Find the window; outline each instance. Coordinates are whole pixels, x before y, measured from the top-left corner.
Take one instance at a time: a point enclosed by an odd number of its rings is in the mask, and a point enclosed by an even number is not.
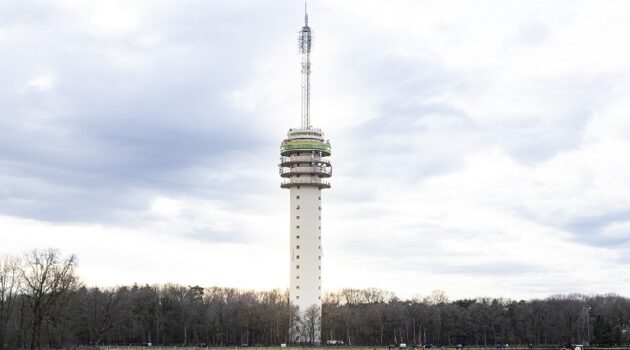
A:
[[[321,270],[321,266],[318,266],[318,270]]]
[[[298,235],[297,234],[296,239],[299,239],[301,237]]]
[[[321,196],[319,196],[318,199],[321,200]]]
[[[296,265],[296,269],[299,269],[300,267],[300,265]]]
[[[321,230],[321,226],[320,226],[317,228]]]
[[[296,249],[300,249],[300,246],[298,245],[297,244]]]
[[[298,209],[299,211],[300,207],[299,204],[298,206],[297,204],[296,209]]]
[[[318,219],[321,220],[321,216],[319,216]]]
[[[297,189],[300,189],[300,186],[297,186]],[[299,175],[298,176],[299,178]]]
[[[319,286],[318,289],[321,290],[321,286]]]
[[[296,276],[296,279],[299,279],[300,277],[301,276]]]
[[[300,216],[296,216],[296,219],[300,219]]]
[[[300,289],[300,287],[298,286],[296,286],[296,289]]]
[[[317,246],[319,247],[317,248],[321,250],[321,246]],[[298,248],[299,248],[299,247],[298,246]]]
[[[318,259],[321,260],[321,256],[318,256]],[[299,259],[299,256],[296,257]]]
[[[321,236],[318,236],[318,239],[321,240]],[[298,237],[299,239],[299,236]]]
[[[321,211],[321,207],[320,205],[318,209]]]
[[[298,195],[297,194],[296,199],[300,199],[300,196]]]
[[[298,229],[301,227],[298,225],[295,227]]]
[[[298,255],[297,254],[296,259],[300,259],[300,256]]]
[[[299,296],[296,296],[296,299],[299,299]]]

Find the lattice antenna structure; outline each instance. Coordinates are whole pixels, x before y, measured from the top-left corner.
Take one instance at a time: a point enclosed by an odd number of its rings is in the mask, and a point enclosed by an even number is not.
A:
[[[308,24],[308,17],[307,8],[305,2],[305,25],[303,26],[299,35],[299,45],[302,58],[302,64],[301,109],[301,125],[302,129],[311,129],[310,118],[310,76],[311,70],[310,55],[312,43],[312,36],[311,29]]]

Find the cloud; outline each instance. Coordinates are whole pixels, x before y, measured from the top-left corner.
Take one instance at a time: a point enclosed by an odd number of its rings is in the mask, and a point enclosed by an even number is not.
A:
[[[28,82],[27,86],[37,89],[42,91],[49,90],[54,87],[56,83],[56,79],[51,75],[41,75],[35,77]]]
[[[126,221],[119,216],[127,211],[144,210],[153,196],[160,194],[210,195],[217,200],[230,195],[228,187],[247,187],[246,182],[231,177],[256,148],[264,147],[264,135],[255,131],[260,124],[250,120],[252,113],[234,108],[226,96],[232,88],[244,82],[253,65],[246,67],[226,64],[263,45],[248,36],[244,28],[227,25],[234,17],[253,16],[239,10],[240,6],[219,7],[208,13],[224,12],[226,26],[205,24],[195,30],[208,33],[203,38],[188,35],[190,22],[198,22],[205,18],[195,11],[177,11],[172,14],[169,6],[157,5],[145,8],[131,3],[83,4],[68,2],[43,11],[22,5],[24,12],[33,12],[36,17],[22,16],[10,19],[4,27],[16,34],[15,39],[5,41],[6,50],[5,63],[12,68],[2,72],[6,82],[2,87],[6,100],[0,122],[4,135],[0,140],[4,185],[11,189],[3,199],[2,213],[54,221],[97,222]],[[253,45],[239,45],[227,51],[231,36]],[[31,51],[9,49],[13,41],[19,41],[24,46],[34,47]],[[41,65],[53,73],[35,75]],[[199,177],[198,169],[205,169],[206,173]],[[34,51],[40,51],[39,56],[30,55]],[[261,26],[261,17],[254,20]]]
[[[21,253],[31,249],[63,246],[63,253],[76,253],[79,259],[79,274],[88,285],[110,286],[151,283],[167,283],[174,282],[193,285],[216,286],[269,289],[286,286],[285,278],[280,274],[268,274],[269,270],[281,270],[289,256],[272,254],[274,241],[270,244],[261,241],[255,245],[233,242],[217,242],[193,240],[157,230],[117,228],[91,224],[82,225],[54,224],[4,217],[0,218],[0,224],[3,229],[0,241],[4,251]],[[264,261],[264,264],[255,264],[256,261]]]
[[[628,50],[617,44],[628,40],[627,5],[621,2],[606,7],[592,3],[490,2],[468,6],[460,3],[400,1],[389,5],[363,1],[323,1],[310,3],[315,37],[313,57],[313,120],[331,139],[333,150],[333,189],[323,193],[324,288],[381,287],[408,296],[443,288],[451,296],[501,295],[527,297],[578,291],[630,293],[618,279],[627,268],[629,187],[630,169],[626,160],[630,147]],[[302,24],[302,5],[288,1],[260,2],[192,1],[176,5],[152,2],[109,2],[100,4],[65,2],[35,7],[11,1],[0,26],[0,80],[0,184],[1,246],[9,252],[20,252],[34,241],[80,255],[83,275],[91,283],[167,282],[218,284],[259,288],[285,285],[287,193],[279,189],[277,171],[278,143],[299,120],[299,60],[294,49],[296,32]],[[117,281],[110,273],[139,255],[141,259]],[[232,276],[250,275],[252,265],[258,277],[271,270],[269,281],[256,278],[243,282]],[[178,269],[159,260],[166,255],[178,262]],[[94,252],[94,241],[111,255]],[[201,278],[208,265],[216,272]]]

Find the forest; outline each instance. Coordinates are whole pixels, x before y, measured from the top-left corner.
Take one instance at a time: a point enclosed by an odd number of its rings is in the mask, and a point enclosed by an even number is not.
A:
[[[62,256],[58,250],[32,250],[21,257],[0,257],[0,349],[29,348],[57,348],[84,345],[131,345],[151,343],[155,345],[208,346],[240,345],[263,346],[289,342],[291,325],[300,322],[296,308],[289,303],[287,290],[259,291],[217,287],[186,286],[173,284],[118,286],[114,288],[85,287],[76,271],[77,261],[75,256]],[[496,344],[554,346],[569,343],[609,346],[630,344],[630,299],[617,295],[555,295],[544,299],[516,300],[489,297],[470,299],[450,300],[443,292],[437,291],[423,298],[401,299],[391,292],[375,289],[345,289],[326,293],[322,298],[321,340],[342,340],[346,345],[429,344],[437,346],[486,346],[494,348]]]

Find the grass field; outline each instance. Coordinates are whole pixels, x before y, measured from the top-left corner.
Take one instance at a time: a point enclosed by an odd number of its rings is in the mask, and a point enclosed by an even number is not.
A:
[[[203,348],[199,347],[160,346],[145,347],[137,346],[100,346],[98,350],[245,350],[249,349],[253,350],[257,349],[262,350],[273,350],[277,349],[288,350],[306,350],[310,349],[333,350],[388,350],[388,346],[364,346],[360,347],[350,346],[344,346],[338,347],[332,346],[308,347],[310,346],[298,347],[291,347],[281,348],[280,346],[258,347],[247,347],[247,348],[231,346],[221,347],[207,347]],[[606,348],[594,347],[592,348],[585,348],[585,350],[630,350],[630,347],[618,347]],[[470,347],[466,346],[464,350],[494,350],[494,347]],[[560,347],[546,346],[544,347],[534,347],[532,350],[560,350]],[[510,346],[508,350],[530,350],[527,346]],[[435,347],[432,349],[438,349],[449,350],[456,349],[455,346],[445,346],[443,347]],[[409,346],[408,350],[413,350],[413,348]],[[93,348],[85,348],[88,349],[95,349]]]

